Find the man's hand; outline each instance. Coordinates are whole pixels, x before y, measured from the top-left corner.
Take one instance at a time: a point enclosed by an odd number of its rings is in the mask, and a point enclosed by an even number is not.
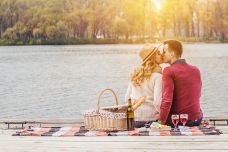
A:
[[[156,114],[155,117],[157,123],[162,124],[160,118],[160,114]]]
[[[155,117],[156,120],[159,120],[160,118],[160,114],[156,114]]]

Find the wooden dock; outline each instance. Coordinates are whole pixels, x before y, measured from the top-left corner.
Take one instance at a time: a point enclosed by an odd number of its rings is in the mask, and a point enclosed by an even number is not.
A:
[[[172,152],[175,151],[180,152],[187,151],[196,152],[200,151],[205,152],[228,152],[228,126],[224,125],[225,126],[215,126],[219,129],[224,133],[220,135],[200,136],[129,136],[122,136],[114,137],[116,136],[92,137],[49,137],[13,136],[10,135],[16,131],[12,130],[4,129],[0,130],[0,152],[66,152],[70,151],[79,152],[84,151],[88,152],[101,151],[109,152],[114,151],[123,152],[141,152],[146,151],[161,152],[168,151]]]

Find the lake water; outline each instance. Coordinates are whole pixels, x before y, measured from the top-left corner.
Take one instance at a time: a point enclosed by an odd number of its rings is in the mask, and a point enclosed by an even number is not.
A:
[[[0,46],[0,118],[53,118],[82,118],[81,113],[87,109],[95,108],[98,95],[103,88],[112,88],[117,94],[121,103],[123,103],[124,96],[128,83],[128,77],[133,68],[140,64],[140,60],[137,54],[139,49],[144,45],[72,45],[68,46]],[[215,116],[228,115],[228,44],[212,44],[197,43],[193,44],[184,44],[184,57],[188,62],[198,66],[202,73],[203,87],[201,101],[201,106],[205,116]],[[101,106],[114,105],[114,99],[112,95],[107,93],[102,96]]]

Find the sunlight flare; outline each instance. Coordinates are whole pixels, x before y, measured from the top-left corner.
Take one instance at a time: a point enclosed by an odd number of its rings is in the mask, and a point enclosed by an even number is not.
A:
[[[159,12],[161,8],[161,0],[152,0],[152,4],[155,8],[157,12]]]

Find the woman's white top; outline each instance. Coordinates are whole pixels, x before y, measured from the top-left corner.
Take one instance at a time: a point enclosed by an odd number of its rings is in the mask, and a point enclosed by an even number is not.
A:
[[[156,120],[155,115],[159,114],[160,110],[161,101],[162,97],[162,74],[155,72],[151,75],[150,79],[144,79],[143,83],[139,86],[134,86],[130,81],[125,97],[125,102],[127,102],[130,97],[132,101],[136,100],[142,96],[146,96],[146,100],[136,109],[135,114],[135,121],[145,121]]]

